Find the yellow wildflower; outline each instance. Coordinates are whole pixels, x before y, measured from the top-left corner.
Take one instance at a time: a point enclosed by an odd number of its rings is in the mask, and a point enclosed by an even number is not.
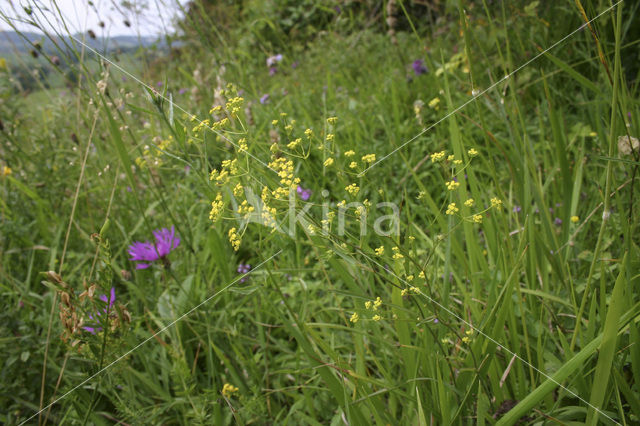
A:
[[[357,168],[357,162],[353,161],[349,164],[349,168]]]
[[[491,206],[499,209],[501,208],[502,202],[499,198],[495,197],[494,197],[490,199],[491,205]]]
[[[429,100],[428,106],[433,109],[438,110],[439,108],[440,99],[437,97],[435,98],[433,98],[430,102]]]
[[[472,219],[474,223],[482,223],[483,218],[482,215],[478,214],[474,215],[473,215]]]
[[[346,191],[352,195],[356,195],[359,191],[360,188],[354,183],[353,183],[344,188]]]
[[[434,153],[431,155],[431,159],[432,163],[434,163],[443,160],[446,154],[446,151],[442,151],[440,152]]]
[[[377,310],[382,304],[383,303],[381,297],[380,299],[379,295],[373,303],[373,310]]]
[[[472,149],[468,150],[468,154],[470,157],[474,157],[478,155],[478,153],[474,148],[470,148]]]
[[[464,202],[464,204],[465,206],[470,207],[474,205],[474,199],[470,198],[468,199]]]
[[[327,167],[331,166],[334,162],[334,159],[330,157],[331,158],[327,158],[324,163],[324,166]]]
[[[222,392],[223,396],[227,398],[231,397],[233,393],[237,392],[239,389],[236,387],[228,383],[225,383],[223,387]]]
[[[452,180],[446,183],[447,189],[451,191],[456,189],[459,187],[460,183],[454,180]]]
[[[357,312],[354,312],[350,318],[350,321],[353,323],[357,323],[359,319],[359,316]]]
[[[5,177],[12,174],[12,170],[11,168],[7,166],[3,166],[1,170],[0,175],[3,177]]]
[[[575,216],[571,216],[570,220],[572,223],[576,223],[580,221],[579,217],[574,215]]]
[[[344,153],[344,154],[346,157],[350,157],[354,155],[355,155],[355,151],[351,150],[349,150]]]
[[[446,213],[448,215],[453,215],[459,211],[460,210],[456,207],[456,203],[450,203],[447,208]]]
[[[375,321],[379,321],[383,318],[379,315],[377,314],[375,315],[371,318]]]
[[[330,117],[328,118],[327,119],[327,123],[333,125],[335,125],[338,119],[337,117]]]
[[[381,246],[375,249],[375,254],[378,256],[382,256],[384,253],[384,246]]]
[[[362,156],[361,160],[368,163],[372,163],[376,161],[376,155],[374,154],[369,154]]]

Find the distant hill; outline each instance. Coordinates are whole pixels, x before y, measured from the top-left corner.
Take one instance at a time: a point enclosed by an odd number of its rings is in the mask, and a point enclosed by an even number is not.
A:
[[[141,47],[148,47],[155,44],[160,48],[167,47],[164,40],[155,36],[116,36],[109,38],[96,37],[94,40],[87,35],[77,34],[72,37],[101,52],[108,52],[118,50],[129,50]],[[4,54],[28,52],[33,49],[30,43],[39,42],[44,52],[53,53],[57,50],[52,41],[43,34],[28,32],[0,31],[0,55]],[[68,35],[61,38],[55,37],[54,39],[59,46],[63,47],[65,42],[70,45],[80,45]]]

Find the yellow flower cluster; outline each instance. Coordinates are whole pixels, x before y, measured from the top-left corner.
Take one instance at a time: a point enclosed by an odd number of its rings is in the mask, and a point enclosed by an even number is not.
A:
[[[457,189],[460,185],[460,183],[454,180],[452,180],[446,183],[446,185],[448,190],[451,191]]]
[[[150,147],[149,145],[145,145],[141,157],[137,157],[135,160],[136,165],[141,168],[152,165],[155,166],[160,166],[163,162],[161,157],[168,148],[172,145],[173,141],[173,136],[169,136],[168,138],[163,140],[159,137],[155,137],[153,141],[156,145],[156,147]]]
[[[300,145],[301,141],[301,138],[297,138],[289,143],[288,145],[287,143],[287,148],[292,150],[296,148]]]
[[[502,201],[496,197],[492,197],[490,201],[491,202],[491,206],[495,208],[500,209],[502,204]]]
[[[327,123],[331,125],[335,125],[338,119],[337,117],[330,117],[328,118],[327,119]]]
[[[226,105],[226,109],[233,115],[235,115],[239,112],[244,100],[242,97],[236,97],[229,99],[229,100]]]
[[[378,256],[382,256],[384,253],[384,246],[381,246],[375,249],[375,254]]]
[[[233,393],[237,392],[239,389],[236,387],[228,383],[223,384],[222,395],[227,398],[231,397]]]
[[[464,205],[468,207],[472,207],[473,206],[475,202],[473,198],[468,198],[464,203]]]
[[[393,253],[395,253],[392,256],[393,259],[402,259],[404,256],[399,252],[399,248],[396,246],[392,248]]]
[[[428,104],[429,107],[435,110],[438,110],[439,108],[440,99],[437,97],[435,98],[433,98]]]
[[[209,217],[210,220],[215,222],[219,217],[223,210],[224,206],[224,204],[222,200],[222,194],[218,193],[216,197],[212,203],[211,202],[212,207],[210,212]]]
[[[360,188],[354,183],[351,184],[344,188],[348,193],[355,196],[359,191]]]
[[[327,158],[324,162],[324,167],[329,167],[334,164],[334,159],[330,157],[331,158]]]
[[[354,323],[354,324],[358,322],[359,318],[359,316],[357,312],[354,312],[350,318],[350,322]]]
[[[448,215],[453,215],[459,211],[459,209],[456,205],[456,203],[450,203],[447,208],[446,213]]]
[[[247,152],[248,150],[248,148],[247,143],[245,138],[240,138],[242,139],[238,140],[238,148],[239,152]]]
[[[372,163],[376,161],[376,155],[374,154],[368,154],[363,156],[362,156],[361,160],[364,162],[368,163]]]
[[[344,153],[345,157],[351,157],[355,155],[355,151],[351,150],[349,150]]]
[[[432,163],[438,162],[443,160],[445,158],[446,152],[447,151],[443,151],[435,153],[434,152],[431,156],[431,159]]]
[[[413,286],[411,286],[411,287],[403,289],[401,293],[402,296],[406,296],[410,294],[411,293],[415,294],[419,294],[420,292],[420,291],[417,287]]]
[[[228,182],[230,176],[234,176],[238,174],[238,163],[236,158],[232,160],[224,160],[221,164],[221,170],[214,169],[210,174],[210,180],[215,181],[218,185],[222,185]]]
[[[3,166],[0,172],[0,176],[4,177],[8,176],[12,174],[12,170],[11,168],[7,166]]]
[[[249,205],[249,204],[247,200],[243,200],[241,204],[238,207],[238,214],[245,215],[243,216],[247,217],[255,210],[253,206]]]
[[[233,247],[234,251],[238,251],[241,243],[241,239],[237,233],[237,231],[235,227],[234,227],[230,229],[228,233],[229,241]]]
[[[284,157],[277,158],[273,158],[271,162],[267,165],[272,169],[275,170],[280,178],[280,183],[286,187],[285,191],[285,197],[288,193],[288,189],[296,186],[300,182],[300,178],[295,178],[293,174],[294,169],[294,165],[293,161]]]
[[[579,217],[574,215],[575,216],[571,216],[570,220],[572,223],[576,223],[580,221]]]

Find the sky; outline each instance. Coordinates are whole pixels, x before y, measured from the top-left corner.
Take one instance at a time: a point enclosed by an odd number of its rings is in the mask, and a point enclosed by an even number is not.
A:
[[[186,4],[186,0],[0,0],[0,31],[13,29],[7,23],[7,18],[22,31],[43,32],[37,28],[23,21],[29,17],[24,11],[24,7],[31,7],[33,14],[41,25],[49,31],[55,28],[58,32],[67,33],[61,21],[64,21],[72,34],[84,32],[91,29],[99,36],[134,35],[160,35],[173,29],[172,22],[174,17],[180,11],[179,4]],[[123,21],[129,20],[131,26],[127,27]],[[104,22],[104,28],[100,27],[99,22]]]

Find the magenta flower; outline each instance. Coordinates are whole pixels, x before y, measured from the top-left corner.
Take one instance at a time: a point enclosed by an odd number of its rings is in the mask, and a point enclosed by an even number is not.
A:
[[[296,190],[296,191],[301,200],[306,201],[310,198],[311,194],[311,190],[309,189],[303,189],[299,184]]]
[[[180,242],[180,238],[176,236],[174,226],[170,230],[166,228],[153,231],[155,239],[155,244],[148,242],[141,242],[137,241],[129,246],[128,253],[132,256],[129,260],[140,262],[149,262],[147,263],[138,263],[135,269],[145,269],[151,266],[151,262],[159,260],[165,261],[166,257],[173,249],[177,248]]]
[[[416,75],[420,75],[426,73],[428,70],[424,63],[425,62],[421,59],[417,59],[412,63],[412,67],[415,74]]]
[[[99,300],[103,302],[104,304],[108,304],[108,307],[105,307],[101,312],[99,311],[95,313],[96,317],[101,316],[102,313],[107,314],[107,310],[111,311],[115,301],[115,289],[116,288],[112,287],[110,293],[109,301],[107,300],[107,296],[103,294],[103,295],[99,296]],[[81,327],[92,334],[96,334],[96,332],[99,332],[103,329],[97,325],[98,321],[93,315],[89,314],[89,317],[91,321],[91,325],[95,325],[93,327],[87,326]]]

